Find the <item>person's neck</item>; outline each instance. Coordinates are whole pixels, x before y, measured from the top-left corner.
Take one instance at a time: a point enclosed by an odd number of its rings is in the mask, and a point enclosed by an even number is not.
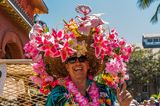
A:
[[[88,86],[87,83],[87,78],[85,79],[75,79],[73,78],[72,80],[77,87],[79,92],[83,95],[87,94],[86,93],[86,90]]]

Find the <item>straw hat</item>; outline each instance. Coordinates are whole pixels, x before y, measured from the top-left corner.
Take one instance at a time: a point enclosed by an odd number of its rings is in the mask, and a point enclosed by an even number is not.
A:
[[[123,61],[127,62],[130,56],[132,49],[131,45],[126,44],[125,40],[116,38],[118,35],[114,28],[111,32],[108,27],[106,30],[103,26],[106,22],[104,22],[99,16],[102,14],[90,14],[91,10],[90,6],[83,5],[79,5],[75,10],[84,16],[76,16],[76,18],[72,19],[68,22],[65,19],[64,22],[65,24],[63,29],[58,31],[53,29],[51,33],[50,33],[46,24],[41,25],[37,22],[33,27],[29,34],[30,38],[30,42],[26,44],[24,48],[26,53],[26,56],[33,59],[34,63],[33,66],[35,73],[36,71],[36,76],[32,77],[32,80],[43,88],[42,86],[47,85],[59,78],[63,78],[68,75],[68,74],[64,66],[67,59],[68,58],[75,55],[78,57],[82,55],[87,55],[90,67],[90,74],[95,75],[98,73],[106,72],[108,76],[109,75],[115,78],[121,76],[120,80],[116,81],[124,80],[125,70],[126,72],[125,64]],[[120,71],[113,72],[117,70]],[[116,79],[112,80],[115,81]]]

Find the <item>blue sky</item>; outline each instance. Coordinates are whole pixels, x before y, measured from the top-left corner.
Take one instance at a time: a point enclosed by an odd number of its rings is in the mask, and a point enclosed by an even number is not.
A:
[[[84,4],[89,5],[92,9],[92,13],[105,13],[102,17],[103,20],[109,22],[109,26],[112,28],[116,28],[117,32],[118,32],[120,37],[124,37],[129,43],[141,44],[142,36],[145,33],[159,33],[160,31],[160,21],[156,24],[152,24],[149,22],[156,9],[158,2],[156,2],[150,6],[150,8],[143,10],[139,9],[137,5],[137,0],[44,0],[49,10],[49,14],[46,14],[40,15],[40,19],[47,23],[47,24],[51,30],[51,28],[56,28],[60,29],[63,24],[63,19],[67,20],[68,21],[69,19],[74,17],[79,14],[75,12],[75,7],[79,4]]]

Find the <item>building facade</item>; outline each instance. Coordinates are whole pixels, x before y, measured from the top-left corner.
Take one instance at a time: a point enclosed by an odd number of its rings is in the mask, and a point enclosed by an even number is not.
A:
[[[160,48],[160,34],[144,34],[142,38],[142,43],[144,48]]]
[[[29,39],[28,35],[31,28],[34,22],[34,14],[41,14],[48,13],[48,9],[43,0],[0,0],[0,59],[20,59],[25,58],[23,48],[25,44],[29,41]]]
[[[156,94],[160,93],[160,78],[158,74],[153,81],[147,84],[142,85],[142,84],[139,85],[141,89],[138,91],[142,93],[139,93],[142,100],[149,98],[152,94]],[[142,44],[144,49],[152,49],[153,53],[157,53],[160,49],[160,32],[158,35],[158,33],[156,34],[143,34],[142,39]],[[157,55],[159,55],[158,53]],[[158,58],[157,56],[156,58]]]

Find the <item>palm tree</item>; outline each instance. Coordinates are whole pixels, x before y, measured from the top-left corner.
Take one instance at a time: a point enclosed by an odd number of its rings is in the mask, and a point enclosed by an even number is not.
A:
[[[141,9],[145,9],[150,7],[150,5],[159,0],[138,0],[137,3],[139,8]],[[153,22],[153,24],[158,22],[158,13],[160,13],[160,3],[159,3],[155,12],[150,21],[152,24]]]

